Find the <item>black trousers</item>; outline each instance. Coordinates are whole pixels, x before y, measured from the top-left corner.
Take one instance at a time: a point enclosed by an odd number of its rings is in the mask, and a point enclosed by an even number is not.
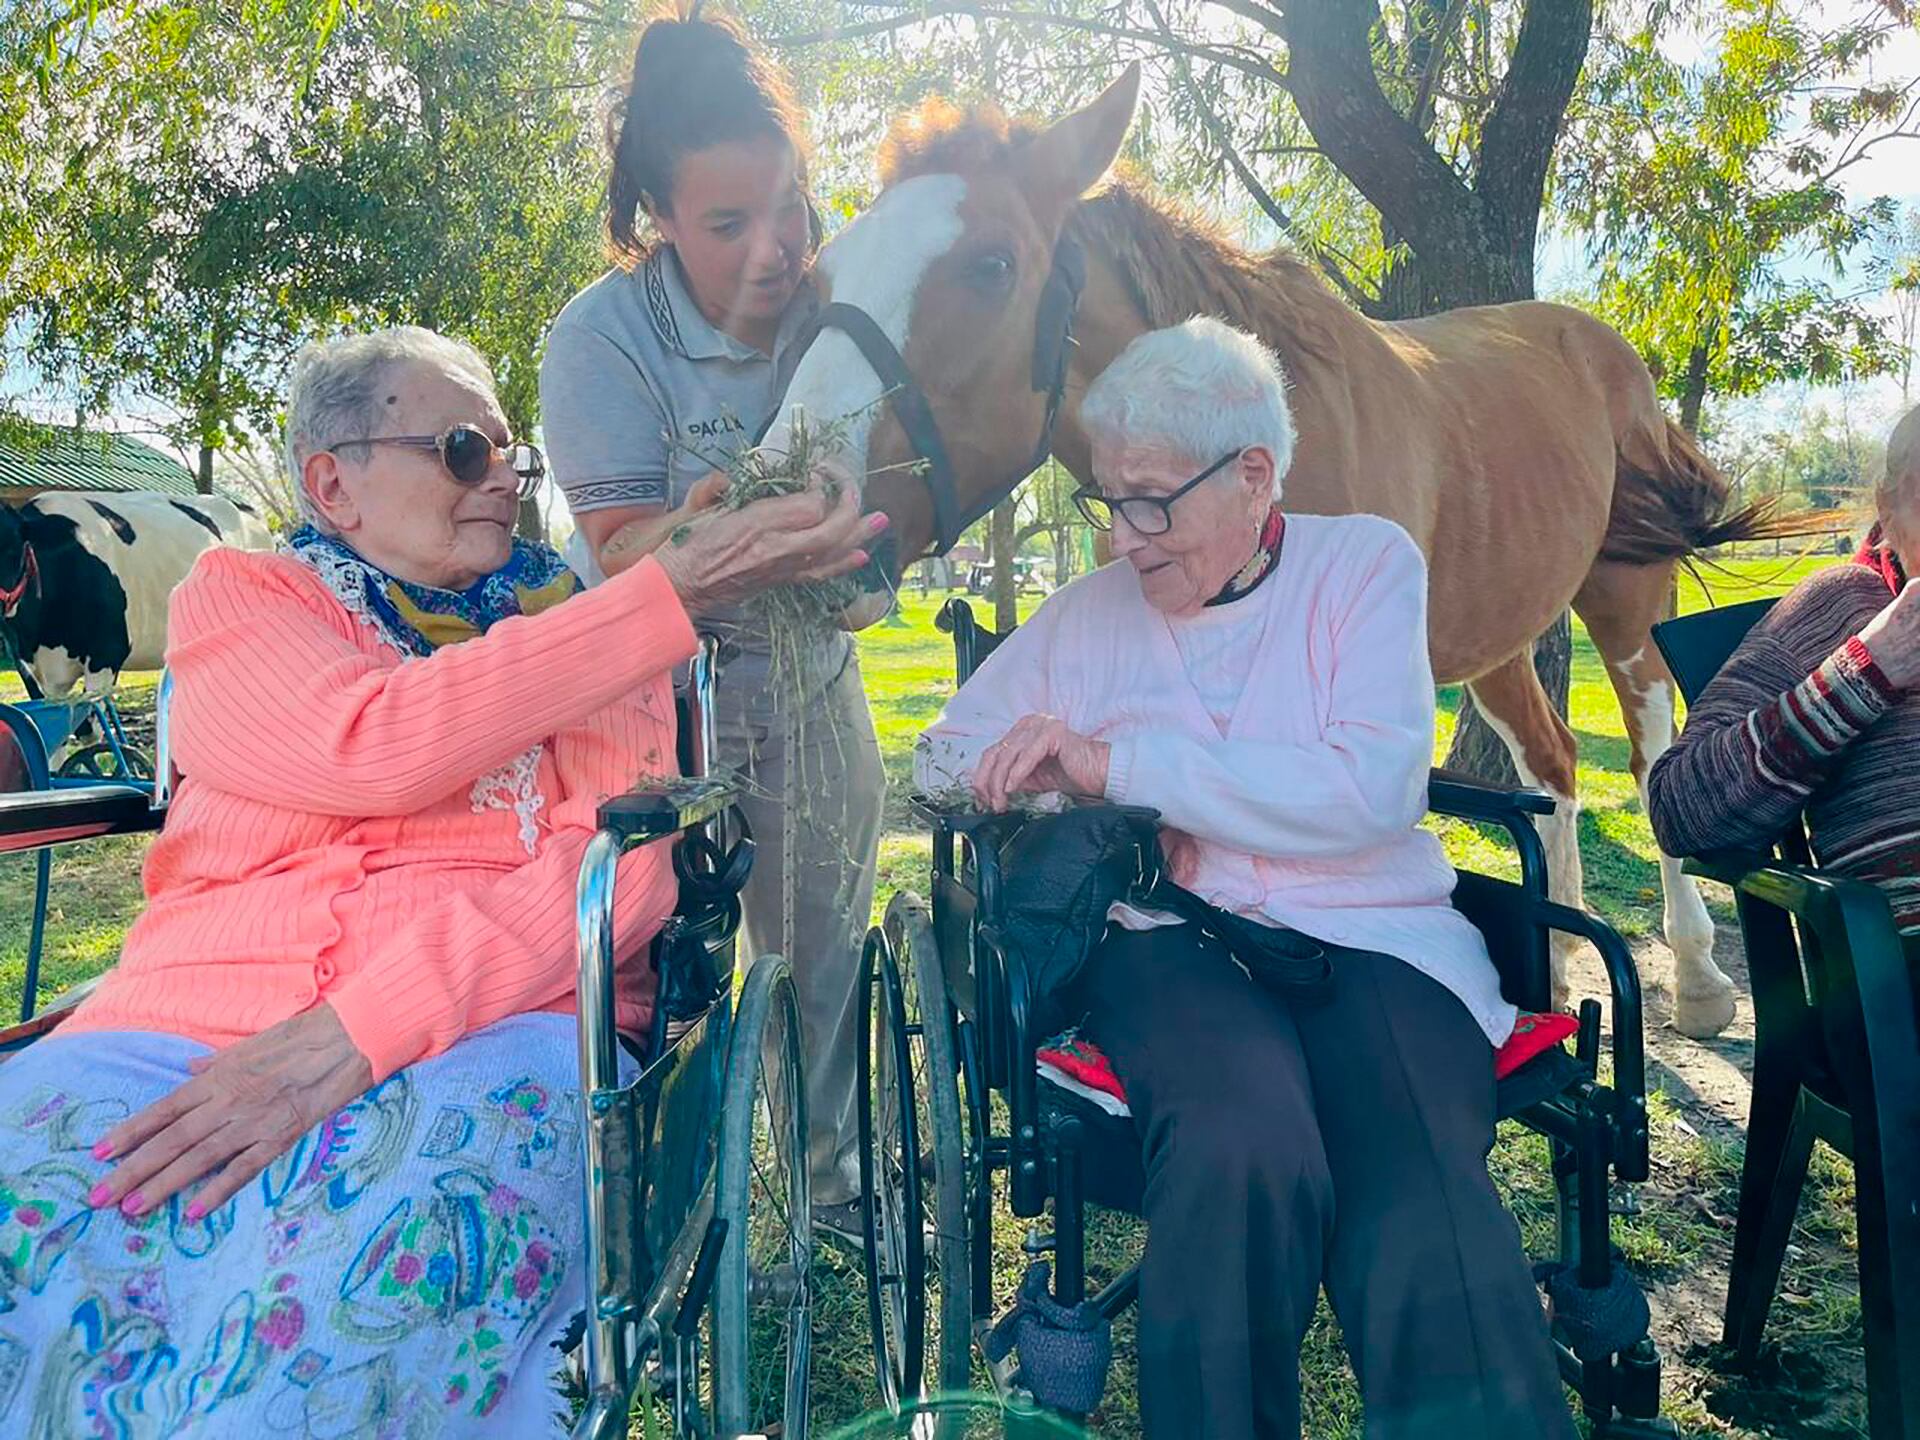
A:
[[[1115,929],[1087,965],[1075,999],[1087,1008],[1086,1032],[1108,1053],[1125,1085],[1144,1150],[1148,1239],[1142,1270],[1139,1322],[1140,1405],[1148,1440],[1296,1440],[1300,1432],[1299,1348],[1324,1282],[1360,1384],[1368,1440],[1570,1440],[1574,1433],[1541,1306],[1516,1230],[1485,1169],[1496,1123],[1492,1052],[1478,1025],[1447,989],[1392,956],[1331,947],[1334,983],[1320,1004],[1294,1006],[1255,986],[1222,949],[1185,925],[1135,933]]]

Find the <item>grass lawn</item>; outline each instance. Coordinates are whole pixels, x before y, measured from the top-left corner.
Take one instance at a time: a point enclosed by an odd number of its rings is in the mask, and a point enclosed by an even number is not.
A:
[[[1687,1433],[1748,1437],[1864,1436],[1864,1405],[1858,1398],[1860,1316],[1851,1280],[1851,1176],[1845,1164],[1820,1151],[1773,1327],[1772,1373],[1751,1384],[1726,1373],[1710,1348],[1696,1347],[1667,1355],[1667,1405]],[[1740,1159],[1738,1139],[1690,1122],[1678,1100],[1656,1093],[1654,1177],[1615,1229],[1629,1262],[1651,1283],[1665,1325],[1697,1280],[1708,1304],[1723,1295]],[[1659,883],[1654,845],[1628,775],[1625,731],[1597,656],[1576,624],[1570,722],[1581,738],[1582,843],[1590,904],[1632,939],[1659,931]],[[931,623],[938,601],[907,597],[901,624],[877,626],[860,637],[863,663],[891,785],[878,903],[900,886],[924,890],[929,845],[904,814],[913,736],[937,714],[951,688],[951,644]],[[140,901],[137,866],[147,841],[130,839],[57,851],[42,999],[109,963]],[[876,1404],[859,1267],[849,1256],[826,1253],[815,1320],[815,1410],[822,1432]],[[1303,1357],[1309,1436],[1359,1436],[1357,1397],[1330,1318],[1322,1311]],[[1532,1243],[1550,1235],[1552,1212],[1542,1141],[1509,1127],[1494,1153],[1494,1172]],[[32,895],[31,860],[0,861],[0,1005],[17,1008]],[[1783,590],[1822,560],[1733,561],[1728,575],[1707,573],[1715,602],[1726,603]],[[1111,1437],[1137,1436],[1130,1317],[1116,1333],[1117,1364],[1095,1430]],[[1095,1283],[1131,1263],[1141,1240],[1137,1223],[1101,1215],[1089,1245]],[[1491,840],[1471,827],[1450,824],[1443,832],[1457,863],[1498,870],[1506,861]],[[1016,1226],[1005,1222],[997,1268],[1009,1293],[1023,1266]],[[133,677],[122,694],[122,707],[134,721],[151,706],[152,677]],[[1445,752],[1458,691],[1443,691],[1438,755]],[[1696,580],[1682,586],[1684,609],[1709,604]],[[1722,926],[1732,925],[1723,893],[1709,897]],[[1690,1335],[1718,1329],[1702,1322],[1681,1327]]]

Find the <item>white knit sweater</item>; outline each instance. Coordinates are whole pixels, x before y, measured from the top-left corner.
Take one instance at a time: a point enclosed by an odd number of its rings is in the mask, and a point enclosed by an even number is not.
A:
[[[1379,517],[1289,515],[1279,567],[1250,596],[1188,617],[1169,617],[1146,603],[1131,565],[1114,563],[1061,589],[991,656],[923,736],[916,757],[916,783],[934,789],[964,781],[983,751],[1025,714],[1049,714],[1112,746],[1107,797],[1159,809],[1166,827],[1193,839],[1177,878],[1209,902],[1337,944],[1394,955],[1432,977],[1460,999],[1496,1047],[1515,1022],[1479,932],[1448,903],[1456,878],[1436,837],[1420,828],[1435,734],[1433,686],[1426,645],[1426,572],[1422,555],[1403,529]]]

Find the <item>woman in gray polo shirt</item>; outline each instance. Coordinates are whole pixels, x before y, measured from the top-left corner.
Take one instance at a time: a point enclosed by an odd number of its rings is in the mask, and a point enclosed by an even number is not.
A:
[[[552,327],[541,371],[543,431],[549,457],[576,519],[580,543],[570,556],[590,581],[634,563],[719,490],[715,469],[762,428],[780,394],[784,352],[812,306],[803,273],[819,234],[807,193],[799,116],[783,76],[726,20],[660,18],[644,27],[625,96],[610,126],[609,226],[619,265],[571,299]],[[785,907],[792,905],[792,952],[807,1048],[815,1220],[849,1236],[859,1234],[857,1131],[853,1102],[855,987],[859,943],[869,921],[884,782],[874,730],[850,636],[822,636],[817,691],[799,698],[806,717],[795,737],[788,721],[794,698],[769,693],[767,636],[734,610],[695,617],[726,640],[718,719],[723,758],[751,774],[761,798],[747,802],[759,855],[745,898],[745,941],[749,951],[784,950]],[[803,803],[784,807],[790,772]]]

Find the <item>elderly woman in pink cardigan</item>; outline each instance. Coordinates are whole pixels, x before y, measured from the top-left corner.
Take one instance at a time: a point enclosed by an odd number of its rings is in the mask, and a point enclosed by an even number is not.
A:
[[[965,783],[988,810],[1045,791],[1156,807],[1175,878],[1214,906],[1315,939],[1330,955],[1332,984],[1311,1004],[1258,988],[1226,952],[1176,917],[1118,908],[1073,997],[1087,1036],[1106,1051],[1124,1084],[1143,1150],[1149,1235],[1140,1288],[1141,1411],[1149,1440],[1298,1436],[1298,1349],[1324,1282],[1360,1382],[1369,1438],[1570,1437],[1573,1431],[1519,1237],[1484,1167],[1495,1121],[1494,1051],[1515,1023],[1479,934],[1448,902],[1456,878],[1435,838],[1420,828],[1434,738],[1423,557],[1407,534],[1386,519],[1285,514],[1278,503],[1294,437],[1277,361],[1254,339],[1209,319],[1139,337],[1090,388],[1082,409],[1097,485],[1075,497],[1091,523],[1112,533],[1115,562],[1057,592],[983,665],[924,736],[915,767],[923,788]]]
[[[403,328],[308,349],[296,367],[288,405],[287,456],[307,522],[279,555],[210,550],[171,601],[172,726],[182,782],[144,874],[148,903],[113,971],[59,1031],[0,1068],[0,1432],[12,1435],[535,1435],[555,1429],[554,1341],[582,1289],[572,893],[599,800],[675,763],[671,670],[696,648],[687,612],[778,582],[857,567],[872,521],[808,494],[696,518],[680,542],[588,593],[548,548],[513,539],[518,489],[541,468],[537,451],[510,438],[487,366],[470,346]],[[676,902],[671,866],[652,848],[620,862],[618,1023],[643,1034],[653,998],[643,947]]]

